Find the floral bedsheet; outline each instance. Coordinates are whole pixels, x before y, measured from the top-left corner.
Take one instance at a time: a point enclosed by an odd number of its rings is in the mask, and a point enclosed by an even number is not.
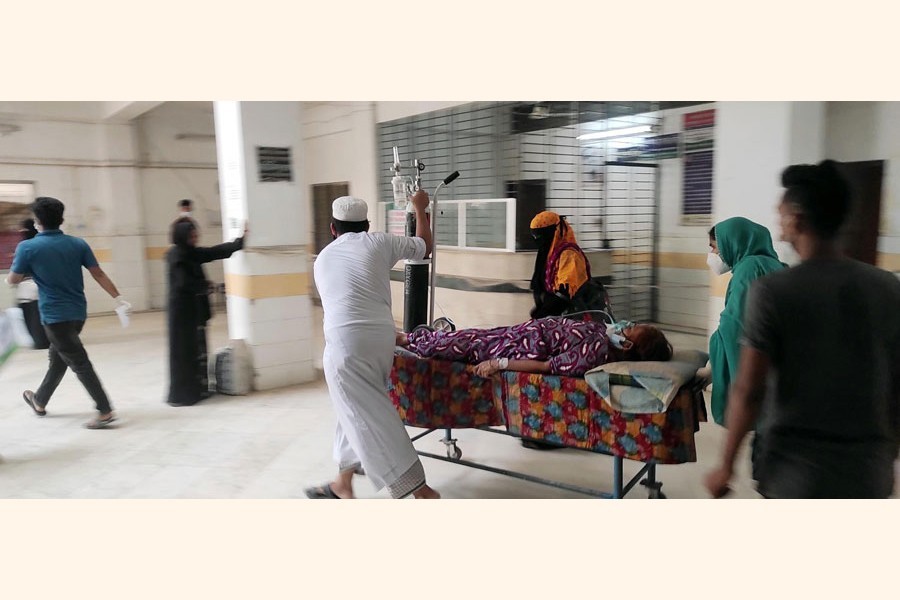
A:
[[[506,371],[487,379],[476,376],[472,366],[446,361],[430,360],[398,355],[394,360],[389,383],[390,396],[405,424],[416,427],[460,429],[500,425],[514,435],[644,462],[651,460],[663,464],[677,464],[696,461],[695,433],[699,430],[699,423],[707,420],[702,394],[686,388],[682,389],[663,414],[629,414],[614,410],[580,378]]]

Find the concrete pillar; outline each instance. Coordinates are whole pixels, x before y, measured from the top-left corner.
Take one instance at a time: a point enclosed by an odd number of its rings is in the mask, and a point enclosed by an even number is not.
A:
[[[825,102],[719,102],[717,106],[715,133],[714,196],[714,223],[733,216],[743,216],[769,228],[781,259],[789,263],[793,261],[793,254],[787,246],[779,241],[780,231],[777,208],[781,196],[780,173],[787,165],[799,163],[815,163],[825,158]],[[710,332],[717,328],[720,314],[724,307],[724,296],[730,276],[711,276],[711,296],[708,327]]]
[[[254,389],[263,390],[311,381],[314,376],[312,357],[313,329],[309,289],[310,281],[309,246],[310,215],[306,188],[302,177],[301,106],[295,102],[216,102],[214,106],[221,197],[223,238],[227,241],[239,235],[245,218],[250,225],[249,247],[225,262],[229,334],[232,339],[244,339],[250,347],[255,375]],[[258,147],[289,148],[291,181],[261,181],[257,156]]]

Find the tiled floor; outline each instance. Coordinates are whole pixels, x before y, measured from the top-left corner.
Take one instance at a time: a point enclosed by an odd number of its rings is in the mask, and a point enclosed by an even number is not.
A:
[[[135,314],[130,328],[122,331],[115,317],[90,318],[83,336],[90,355],[121,419],[116,428],[91,432],[80,425],[93,415],[93,404],[75,377],[68,374],[48,407],[48,417],[38,419],[21,399],[21,390],[36,387],[44,373],[46,352],[20,350],[0,372],[0,498],[304,498],[303,488],[323,482],[333,475],[331,449],[334,420],[324,382],[238,397],[216,396],[193,407],[173,408],[164,403],[167,376],[164,315],[160,313]],[[523,449],[515,438],[461,429],[455,433],[466,458],[587,487],[610,489],[612,474],[612,458],[571,450],[544,452]],[[478,470],[423,458],[429,482],[447,498],[583,498],[579,495]],[[668,498],[703,498],[702,476],[714,463],[723,439],[723,429],[707,422],[697,436],[699,460],[693,464],[658,467]],[[210,349],[221,347],[226,341],[225,316],[216,316],[210,331]],[[742,460],[734,497],[757,498]],[[675,348],[703,347],[705,340],[695,336],[671,334]],[[358,477],[357,496],[387,498],[385,490],[376,494],[366,479]],[[444,451],[436,433],[416,445],[437,454]],[[643,488],[638,488],[628,498],[646,498]],[[626,463],[626,476],[636,470],[635,464]],[[314,342],[321,348],[321,334]]]

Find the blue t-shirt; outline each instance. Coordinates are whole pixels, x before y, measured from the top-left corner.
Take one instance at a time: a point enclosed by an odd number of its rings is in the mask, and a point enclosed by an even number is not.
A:
[[[87,317],[87,303],[84,291],[84,284],[82,267],[88,268],[97,267],[98,263],[87,243],[82,239],[66,235],[57,229],[42,232],[32,239],[23,241],[17,246],[13,263],[10,270],[15,273],[32,276],[39,289],[39,308],[42,323],[49,324],[71,321],[84,321]]]

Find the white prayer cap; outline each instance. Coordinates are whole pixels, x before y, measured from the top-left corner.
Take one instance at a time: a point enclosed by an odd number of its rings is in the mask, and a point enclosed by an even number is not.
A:
[[[364,200],[350,196],[343,196],[334,200],[332,208],[332,214],[333,218],[341,221],[354,222],[366,221],[368,207]]]

